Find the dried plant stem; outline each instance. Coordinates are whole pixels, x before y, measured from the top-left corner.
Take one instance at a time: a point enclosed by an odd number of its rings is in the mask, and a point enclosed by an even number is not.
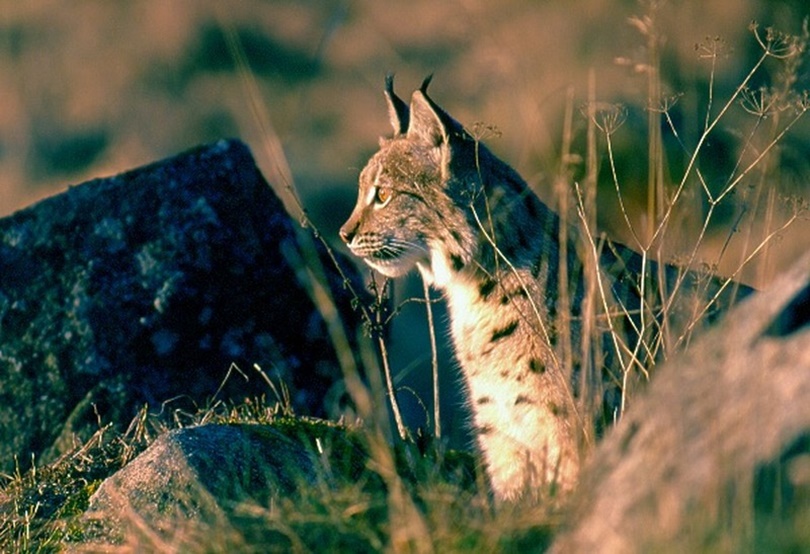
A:
[[[596,228],[596,195],[598,183],[598,163],[597,144],[595,120],[596,116],[596,79],[595,70],[590,68],[588,78],[588,117],[589,123],[587,131],[587,141],[586,174],[584,184],[583,206],[586,226],[592,230]]]
[[[294,180],[280,139],[273,127],[268,110],[262,99],[255,75],[249,66],[245,52],[236,30],[229,17],[225,15],[224,7],[219,14],[219,23],[222,27],[229,53],[233,58],[237,67],[237,72],[242,82],[248,103],[255,122],[259,127],[260,135],[264,140],[264,144],[268,158],[274,162],[266,168],[275,191],[279,196],[287,209],[295,218],[303,220],[306,215],[294,184]]]
[[[389,358],[384,338],[380,335],[377,339],[381,355],[387,390],[392,411],[398,433],[401,439],[405,440],[408,436],[407,428],[405,427],[397,401],[389,362]]]
[[[596,228],[596,200],[598,184],[598,169],[597,138],[595,121],[596,99],[596,74],[593,66],[588,73],[588,114],[586,172],[584,183],[584,193],[577,186],[577,212],[580,217],[580,228],[585,232],[580,234],[577,247],[581,250],[587,247],[582,240],[582,235],[589,236]],[[579,255],[583,263],[584,293],[581,309],[582,317],[580,345],[582,382],[592,384],[592,388],[600,387],[602,380],[600,371],[593,363],[595,358],[599,359],[599,340],[594,340],[597,306],[596,288],[599,277],[597,258]],[[588,413],[591,413],[592,406],[587,405]],[[591,396],[583,396],[584,400]]]
[[[569,254],[569,193],[574,94],[574,87],[569,87],[567,91],[562,141],[561,159],[557,177],[555,183],[555,191],[558,204],[558,212],[561,222],[559,230],[559,260],[568,260]],[[573,356],[571,336],[571,323],[570,318],[561,318],[560,325],[560,335],[559,356],[562,366],[573,369]],[[571,314],[571,300],[568,286],[563,285],[569,282],[568,263],[558,263],[558,283],[564,284],[558,287],[558,309],[560,313]],[[581,398],[588,398],[588,391],[590,384],[587,379],[582,379]]]
[[[648,61],[647,65],[648,93],[647,99],[648,105],[647,113],[648,135],[648,158],[649,162],[648,173],[647,208],[647,237],[649,241],[652,236],[652,229],[656,228],[663,212],[664,187],[663,182],[663,152],[662,135],[660,121],[660,111],[653,109],[661,100],[661,87],[659,49],[660,38],[656,28],[656,10],[652,9],[650,15],[650,23],[647,36],[647,47]]]
[[[689,324],[684,333],[684,336],[693,329],[695,325],[699,323],[706,313],[728,287],[735,285],[741,271],[755,258],[777,237],[794,223],[799,218],[798,214],[795,214],[789,218],[779,227],[769,232],[757,246],[749,253],[743,261],[739,263],[737,269],[726,278],[723,284],[705,304],[703,308]]]
[[[361,416],[368,417],[373,411],[371,398],[360,376],[360,372],[353,354],[350,341],[340,318],[340,314],[328,286],[324,271],[312,240],[308,234],[301,231],[297,233],[299,247],[303,252],[291,247],[282,247],[283,254],[295,271],[299,282],[305,289],[324,320],[327,332],[333,345],[341,367],[348,392],[355,403]]]
[[[243,47],[235,30],[224,13],[220,10],[219,17],[226,38],[228,49],[235,61],[242,81],[247,100],[265,146],[267,155],[272,162],[269,172],[271,185],[290,213],[313,232],[296,231],[299,253],[287,248],[285,254],[296,269],[298,279],[305,288],[327,324],[327,331],[334,347],[347,389],[361,417],[370,418],[376,414],[372,397],[361,378],[351,345],[328,285],[325,272],[316,248],[316,241],[321,243],[331,263],[343,279],[343,285],[356,300],[360,298],[338,262],[329,244],[309,219],[296,190],[292,174],[281,144],[261,97],[254,73],[249,66]],[[357,302],[365,320],[371,324],[371,315],[362,302]],[[364,355],[370,344],[364,344],[358,335],[360,354]],[[404,427],[399,416],[396,424],[402,437]],[[374,361],[372,356],[367,356],[366,367],[371,369]],[[395,417],[399,415],[399,410],[392,395]],[[372,387],[372,394],[382,391]],[[369,380],[374,385],[374,378],[370,375]]]
[[[431,362],[433,385],[434,430],[434,434],[435,438],[441,438],[441,428],[440,391],[438,365],[438,356],[432,307],[429,284],[423,279],[423,288],[425,301],[429,335],[431,348]]]
[[[668,202],[666,209],[660,219],[654,233],[650,238],[648,244],[652,244],[665,229],[672,215],[673,211],[689,180],[690,175],[696,170],[699,154],[708,140],[711,133],[742,94],[757,71],[769,56],[767,52],[762,55],[748,72],[743,80],[735,89],[717,115],[712,119],[707,115],[706,124],[689,158],[681,179],[672,197]],[[739,181],[737,178],[726,190],[730,192]]]

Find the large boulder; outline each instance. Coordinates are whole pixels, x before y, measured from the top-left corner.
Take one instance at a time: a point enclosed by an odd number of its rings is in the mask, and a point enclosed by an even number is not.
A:
[[[323,290],[331,291],[350,338],[356,336],[358,322],[349,305],[353,300],[340,273],[314,238],[294,223],[259,172],[247,148],[238,141],[222,141],[122,175],[91,181],[0,220],[0,473],[30,464],[31,456],[50,458],[72,446],[74,433],[86,438],[102,422],[128,423],[142,403],[164,413],[203,406],[211,399],[240,401],[249,396],[274,394],[253,364],[258,364],[272,380],[289,387],[293,407],[301,413],[325,414],[324,399],[340,387],[341,370],[322,317],[301,279],[301,260],[314,251],[325,271]],[[309,251],[299,244],[310,238]],[[362,290],[353,273],[354,290]],[[234,363],[241,371],[228,371]]]
[[[684,354],[673,359],[659,369],[646,393],[638,398],[615,429],[594,452],[588,470],[584,473],[568,529],[555,543],[553,552],[734,552],[738,551],[805,552],[810,541],[810,390],[810,255],[805,256],[765,291],[745,301],[728,314],[721,325],[705,334]]]

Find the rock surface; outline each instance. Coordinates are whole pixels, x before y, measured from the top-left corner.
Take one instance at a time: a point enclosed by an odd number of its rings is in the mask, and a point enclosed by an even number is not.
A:
[[[168,526],[177,521],[178,516],[195,517],[209,521],[217,519],[225,502],[245,500],[255,496],[257,501],[267,502],[274,494],[289,492],[295,485],[295,478],[304,484],[312,478],[312,461],[299,445],[270,427],[206,425],[172,431],[161,436],[145,451],[124,468],[103,482],[90,501],[86,517],[111,529],[119,528],[122,520],[135,513],[142,520],[147,519],[155,530],[168,530],[159,520],[165,516]]]
[[[289,425],[208,425],[174,430],[161,436],[147,449],[121,470],[103,482],[91,498],[81,524],[85,542],[100,544],[125,540],[127,535],[147,529],[169,540],[183,528],[211,526],[229,521],[239,509],[249,503],[259,506],[271,506],[280,499],[295,496],[296,490],[314,486],[317,477],[323,481],[351,479],[365,469],[365,455],[347,440],[342,429],[320,422],[290,419]],[[329,479],[320,465],[319,456],[331,456]]]
[[[0,472],[12,471],[17,457],[22,468],[29,466],[32,455],[46,460],[71,447],[74,433],[84,438],[98,427],[98,420],[126,425],[144,402],[154,410],[193,409],[210,399],[242,401],[246,396],[267,394],[273,401],[272,391],[252,366],[257,363],[271,378],[290,387],[293,406],[300,413],[325,414],[324,399],[341,376],[335,350],[327,338],[324,321],[297,277],[294,258],[300,254],[297,228],[257,169],[247,148],[237,141],[221,141],[118,176],[91,181],[0,220]],[[352,299],[342,286],[343,279],[318,247],[328,283],[350,337],[355,336],[357,320],[349,306]],[[237,364],[248,379],[234,371],[226,381],[230,364]]]
[[[701,336],[688,352],[660,367],[646,394],[640,396],[617,427],[596,450],[579,488],[580,494],[570,519],[571,528],[556,541],[553,552],[596,552],[803,551],[810,542],[807,520],[810,515],[810,254],[806,256],[768,289],[737,306],[718,327]]]

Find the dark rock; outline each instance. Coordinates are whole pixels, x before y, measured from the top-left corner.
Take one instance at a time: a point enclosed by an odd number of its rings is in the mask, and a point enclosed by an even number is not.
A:
[[[168,409],[193,409],[211,399],[240,401],[252,395],[272,394],[253,364],[290,388],[293,407],[301,413],[324,415],[324,398],[341,376],[337,353],[328,338],[322,316],[299,281],[293,258],[303,259],[298,240],[312,237],[297,228],[257,169],[246,146],[238,142],[222,141],[116,177],[90,181],[0,220],[0,472],[14,469],[16,455],[24,468],[32,456],[55,455],[71,446],[74,432],[84,438],[98,427],[98,420],[127,424],[144,402],[156,410],[171,399]],[[354,337],[357,323],[341,276],[317,245],[328,283],[350,337]],[[233,362],[249,377],[233,372],[218,392]]]
[[[810,256],[805,256],[768,289],[739,304],[719,326],[698,339],[686,353],[661,366],[646,393],[637,399],[616,428],[595,451],[581,481],[571,520],[571,528],[556,541],[553,552],[623,552],[804,551],[810,542],[810,386]]]

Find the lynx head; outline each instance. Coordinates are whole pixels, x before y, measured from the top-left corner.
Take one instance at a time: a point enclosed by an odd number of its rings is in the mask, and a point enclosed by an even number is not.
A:
[[[429,282],[442,286],[455,274],[465,269],[473,260],[475,244],[470,212],[472,182],[461,169],[469,164],[457,164],[475,145],[463,128],[428,97],[427,92],[430,77],[412,94],[410,107],[393,92],[393,79],[389,76],[386,81],[385,93],[394,134],[391,139],[380,139],[380,149],[370,160],[360,174],[358,200],[352,214],[340,230],[340,235],[352,252],[374,269],[389,277],[401,276],[417,266]]]

